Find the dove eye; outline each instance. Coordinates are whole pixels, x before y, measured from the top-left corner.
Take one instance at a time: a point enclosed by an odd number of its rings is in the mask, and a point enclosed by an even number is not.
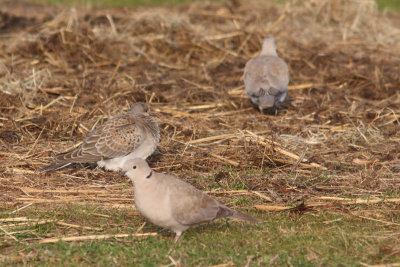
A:
[[[136,166],[131,167],[134,169],[135,169],[138,167]]]

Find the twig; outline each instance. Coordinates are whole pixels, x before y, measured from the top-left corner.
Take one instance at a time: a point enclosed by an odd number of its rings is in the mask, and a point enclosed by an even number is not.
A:
[[[238,36],[243,35],[243,32],[241,31],[237,31],[235,32],[220,34],[209,35],[205,36],[205,39],[212,41],[217,40],[226,39]]]
[[[34,188],[22,187],[23,188],[19,188],[24,192],[31,193],[49,193],[70,194],[113,194],[113,193],[108,190],[100,190],[80,189],[68,189],[70,190],[64,189],[53,189],[55,190],[49,189],[38,189]],[[121,193],[129,192],[132,190],[130,189],[118,189],[120,190],[114,192],[114,194],[116,194],[121,195]]]
[[[1,217],[0,222],[22,222],[28,221],[32,220],[27,218],[28,217],[16,217],[14,218],[2,218]]]
[[[318,168],[322,170],[327,170],[327,168],[316,163],[307,163],[308,159],[303,158],[302,160],[300,156],[298,156],[293,153],[279,147],[277,146],[281,145],[275,142],[259,136],[252,132],[248,130],[245,131],[250,134],[252,136],[257,138],[256,140],[259,144],[270,147],[272,149],[277,152],[289,157],[297,161],[300,161],[304,163],[302,164],[308,165],[312,167]]]
[[[209,267],[233,267],[236,265],[231,261],[229,262],[220,264],[208,266]]]
[[[12,171],[14,173],[30,174],[35,174],[38,172],[34,171],[25,169],[13,168]]]
[[[79,228],[89,230],[101,231],[103,229],[96,227],[91,227],[85,226],[74,224],[66,223],[62,221],[58,221],[57,224],[63,226],[74,228]]]
[[[1,226],[0,225],[0,230],[1,230],[7,235],[14,239],[14,240],[18,242],[18,239],[14,236],[8,232]]]
[[[68,242],[75,241],[97,240],[102,240],[114,238],[129,237],[138,237],[155,236],[158,234],[154,232],[149,232],[151,233],[147,233],[127,234],[116,234],[114,235],[110,234],[98,235],[78,236],[73,236],[57,238],[48,238],[40,240],[39,243],[41,244],[56,243],[60,241]]]
[[[15,224],[9,224],[4,226],[8,229],[12,228],[16,228],[28,226],[35,225],[40,225],[44,224],[57,222],[57,220],[29,220],[29,221],[21,223]]]
[[[259,197],[268,201],[272,201],[272,199],[267,196],[263,195],[262,193],[257,191],[243,190],[230,190],[226,191],[205,191],[205,193],[212,194],[246,194],[251,195],[253,194]]]
[[[144,227],[146,224],[146,222],[142,222],[144,223],[136,230],[135,234],[139,233]]]
[[[207,142],[219,140],[223,139],[227,139],[237,137],[237,134],[221,134],[223,135],[212,136],[199,139],[192,140],[187,143],[190,144],[194,144]]]
[[[249,136],[251,135],[244,135],[243,133],[239,132],[240,133],[228,134],[224,134],[213,136],[192,140],[191,140],[187,143],[192,144],[203,143],[207,142],[220,140],[224,139],[237,138]],[[264,132],[257,132],[257,134],[261,134],[266,133]],[[256,135],[256,133],[251,133],[255,135]]]
[[[15,210],[10,213],[11,214],[15,213],[32,205],[34,203],[30,203],[26,205]]]
[[[117,36],[117,32],[116,27],[111,15],[109,14],[107,14],[106,17],[108,20],[110,24],[113,35],[115,37]]]
[[[57,98],[53,100],[45,106],[43,107],[41,106],[34,109],[39,110],[42,112],[44,112],[42,111],[48,108],[54,104],[61,100],[70,98],[71,97],[59,96]]]
[[[169,255],[168,258],[169,256],[169,258],[172,263],[172,265],[177,266],[175,267],[180,267],[181,266],[179,261],[177,261],[174,259]]]
[[[43,127],[41,131],[35,141],[33,145],[28,152],[24,154],[22,158],[24,158],[25,159],[35,148],[42,134],[46,127]]]
[[[92,205],[101,206],[102,208],[113,209],[125,209],[136,210],[136,209],[135,205],[131,204],[127,204],[117,203],[116,204],[110,203],[106,203],[88,202],[77,202],[73,204],[82,205],[86,205],[90,204]],[[133,202],[133,199],[132,200]]]
[[[324,200],[329,200],[345,202],[342,204],[372,204],[388,202],[391,203],[400,203],[400,198],[394,198],[376,199],[378,198],[370,199],[364,199],[358,198],[354,199],[350,198],[337,197],[321,196],[322,197],[318,197],[315,199]]]
[[[199,114],[192,114],[180,111],[173,110],[167,109],[155,109],[156,112],[158,112],[170,114],[177,116],[181,116],[194,118],[199,119],[208,120],[210,119],[206,117]]]
[[[258,196],[263,199],[268,201],[272,201],[272,199],[264,195],[257,191],[249,191],[252,193]]]
[[[168,168],[175,167],[179,167],[183,165],[180,164],[172,164],[170,165],[162,166],[151,168],[154,170],[158,170]]]
[[[361,262],[360,263],[361,265],[367,267],[400,267],[400,262],[393,263],[377,264],[369,264]]]
[[[208,118],[217,117],[227,116],[236,114],[240,113],[241,114],[246,113],[244,112],[252,110],[255,108],[251,107],[249,108],[245,108],[243,109],[230,111],[217,113],[210,114],[209,113]]]
[[[378,219],[367,217],[362,216],[358,215],[352,214],[354,216],[360,218],[369,220],[383,223],[389,225],[397,225],[399,226],[400,224],[398,223],[391,222]]]
[[[238,167],[240,164],[238,162],[228,159],[225,158],[221,156],[217,155],[213,153],[209,153],[209,155],[222,161],[230,164],[236,167]]]
[[[187,109],[192,110],[198,110],[209,109],[219,107],[225,106],[227,104],[223,103],[214,103],[210,104],[196,105],[188,107]]]
[[[30,198],[22,197],[20,198],[16,198],[17,201],[25,201],[35,203],[35,204],[40,203],[59,203],[72,202],[84,200],[84,199],[79,197],[73,198],[54,199],[48,199]]]
[[[117,65],[114,70],[111,77],[110,78],[105,87],[106,89],[109,88],[109,87],[114,79],[114,78],[120,67],[121,63],[121,61],[118,61]]]

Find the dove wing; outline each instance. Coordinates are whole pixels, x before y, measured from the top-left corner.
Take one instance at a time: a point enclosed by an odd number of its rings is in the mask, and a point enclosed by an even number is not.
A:
[[[263,79],[263,66],[262,68],[263,62],[259,58],[256,58],[249,60],[246,65],[244,71],[243,79],[244,79],[245,88],[247,92],[250,96],[254,94],[257,95],[260,88],[260,83]]]
[[[245,67],[244,75],[243,77],[246,90],[251,100],[254,104],[259,105],[260,99],[263,95],[269,94],[272,87],[269,76],[269,71],[267,67],[268,63],[267,59],[271,57],[261,56],[256,58],[249,60]]]
[[[173,192],[171,195],[170,199],[172,215],[178,222],[184,225],[188,225],[188,226],[210,221],[220,217],[225,217],[231,215],[231,211],[223,209],[220,203],[209,196],[203,193],[192,186],[183,182],[178,180],[178,181],[174,186]],[[221,214],[227,212],[230,214]]]
[[[288,86],[290,77],[289,78],[289,73],[288,68],[285,62],[281,58],[277,57],[266,57],[266,63],[263,67],[264,73],[264,78],[262,83],[265,83],[269,86],[262,89],[268,90],[268,94],[276,96],[286,91]]]
[[[111,158],[125,156],[127,155],[136,149],[142,141],[142,136],[141,132],[139,128],[135,122],[131,120],[127,117],[128,118],[121,118],[117,120],[112,123],[106,125],[102,132],[97,138],[94,148],[97,152],[106,158]]]
[[[108,121],[104,124],[95,129],[85,138],[80,146],[68,152],[57,155],[56,160],[61,161],[70,160],[74,162],[82,162],[97,161],[110,158],[119,157],[127,155],[136,149],[143,139],[139,128],[132,119],[126,116],[120,116],[122,117],[117,117]]]
[[[286,90],[289,83],[289,73],[288,68],[286,64],[281,58],[273,56],[261,56],[256,58],[252,59],[246,64],[243,76],[246,90],[251,97],[257,98],[263,95],[263,91],[268,92],[269,95],[273,95],[275,96],[280,94]]]

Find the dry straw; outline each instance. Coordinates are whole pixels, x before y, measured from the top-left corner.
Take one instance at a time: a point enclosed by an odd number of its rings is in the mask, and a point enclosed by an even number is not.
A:
[[[1,199],[12,212],[34,207],[70,203],[92,203],[107,208],[132,206],[133,196],[125,178],[115,173],[78,167],[44,175],[36,171],[49,162],[53,154],[70,148],[97,125],[127,109],[133,101],[148,101],[162,130],[160,153],[151,158],[151,165],[157,170],[174,173],[205,190],[216,185],[226,191],[236,190],[238,186],[246,187],[244,193],[260,202],[295,200],[305,195],[338,197],[343,194],[368,194],[378,196],[399,187],[400,161],[399,157],[400,69],[400,33],[398,16],[378,12],[374,0],[327,0],[289,1],[284,5],[261,1],[231,1],[223,3],[190,3],[171,8],[95,9],[52,7],[31,4],[3,4],[0,14],[4,19],[1,26],[0,67],[0,177]],[[277,39],[278,53],[289,63],[291,78],[289,108],[274,116],[264,116],[253,109],[243,89],[242,75],[244,64],[258,53],[262,40],[265,35],[273,35]],[[226,202],[235,197],[233,192]]]

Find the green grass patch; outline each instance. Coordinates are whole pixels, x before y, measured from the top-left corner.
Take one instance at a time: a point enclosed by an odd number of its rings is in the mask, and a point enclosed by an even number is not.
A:
[[[393,10],[397,12],[400,12],[400,0],[376,0],[378,5],[378,7],[381,11],[382,10],[386,8]]]
[[[92,265],[103,266],[126,265],[153,266],[171,264],[171,258],[185,266],[204,266],[231,262],[237,266],[242,266],[249,262],[256,266],[280,266],[284,265],[305,266],[337,265],[346,266],[355,266],[361,263],[376,264],[400,261],[395,233],[398,226],[384,224],[378,221],[366,220],[344,214],[320,213],[307,213],[302,215],[284,212],[278,213],[253,213],[253,215],[263,219],[263,223],[257,224],[244,223],[231,220],[220,220],[193,228],[184,233],[177,245],[172,242],[174,234],[169,231],[147,223],[141,232],[158,232],[158,236],[141,238],[130,237],[126,238],[76,242],[60,242],[52,244],[39,244],[38,240],[51,236],[59,236],[129,233],[135,233],[145,220],[140,216],[134,215],[128,210],[102,210],[98,207],[68,205],[68,206],[50,211],[29,211],[17,216],[64,220],[65,222],[101,228],[101,232],[81,229],[71,229],[53,223],[37,226],[33,224],[17,231],[30,230],[21,234],[13,234],[18,238],[17,242],[3,234],[1,245],[3,256],[13,257],[22,255],[35,255],[23,262],[33,265]],[[15,264],[15,260],[6,257],[4,264]],[[237,198],[241,205],[246,205],[246,199]],[[399,216],[392,216],[388,219],[399,221]]]

